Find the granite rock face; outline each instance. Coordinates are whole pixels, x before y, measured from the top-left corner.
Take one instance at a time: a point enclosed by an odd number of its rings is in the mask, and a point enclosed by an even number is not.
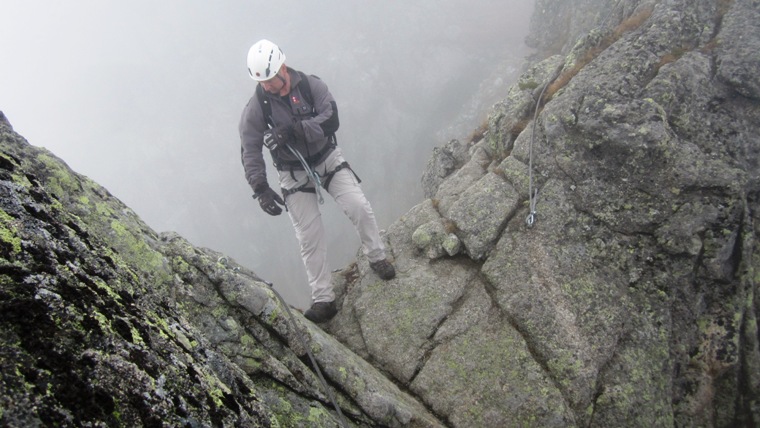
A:
[[[400,274],[387,284],[372,276],[360,260],[357,278],[341,295],[342,310],[327,330],[407,387],[450,426],[753,426],[760,423],[760,352],[758,345],[760,258],[758,251],[760,179],[760,101],[757,96],[760,8],[758,1],[538,1],[530,41],[539,52],[504,100],[494,106],[482,141],[452,141],[434,152],[422,182],[427,199],[394,223],[386,235]]]

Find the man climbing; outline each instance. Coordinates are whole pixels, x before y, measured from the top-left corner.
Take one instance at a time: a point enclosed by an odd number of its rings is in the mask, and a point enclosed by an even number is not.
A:
[[[334,137],[339,125],[337,106],[325,83],[315,76],[308,76],[285,65],[285,56],[278,46],[267,40],[260,40],[249,49],[247,60],[249,74],[259,85],[243,111],[239,126],[245,175],[262,209],[268,214],[275,216],[282,213],[280,205],[285,206],[295,230],[312,293],[312,305],[305,313],[306,318],[318,323],[329,321],[337,312],[327,257],[326,238],[319,208],[323,189],[331,195],[354,224],[371,267],[383,280],[395,278],[395,268],[387,259],[373,211],[360,186],[358,178],[343,157]],[[266,177],[263,146],[269,150],[278,175],[282,196],[270,187]]]

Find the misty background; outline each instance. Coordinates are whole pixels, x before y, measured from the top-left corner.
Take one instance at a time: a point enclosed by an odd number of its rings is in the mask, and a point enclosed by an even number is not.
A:
[[[288,215],[270,217],[261,210],[245,180],[241,163],[237,127],[240,113],[256,87],[245,70],[248,47],[261,38],[271,39],[284,51],[289,67],[322,77],[337,100],[341,123],[337,142],[359,176],[382,230],[423,199],[420,178],[434,147],[456,137],[463,141],[484,121],[492,104],[504,97],[529,51],[524,44],[534,0],[497,0],[269,1],[133,0],[128,2],[4,0],[0,17],[0,108],[17,131],[33,145],[47,148],[76,171],[101,184],[131,208],[155,231],[176,231],[196,245],[222,252],[271,282],[294,305],[303,309],[310,305],[310,291]],[[330,240],[328,248],[333,269],[343,268],[355,258],[360,244],[350,222],[329,197],[321,209]],[[275,172],[270,171],[270,183],[276,188]]]

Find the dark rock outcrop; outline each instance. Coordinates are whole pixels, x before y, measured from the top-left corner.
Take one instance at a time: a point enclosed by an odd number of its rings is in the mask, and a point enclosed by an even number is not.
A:
[[[123,204],[94,182],[72,171],[48,151],[31,146],[0,116],[0,336],[0,425],[18,427],[43,426],[284,426],[338,426],[339,418],[322,383],[310,365],[296,329],[307,342],[335,392],[344,417],[354,426],[443,426],[425,408],[363,360],[294,311],[292,318],[267,284],[219,253],[193,246],[174,233],[156,234]]]
[[[164,266],[165,258],[152,247],[160,240],[126,207],[118,203],[107,191],[84,177],[75,174],[51,154],[28,145],[3,119],[0,123],[0,203],[0,279],[0,348],[2,367],[0,418],[3,426],[97,426],[228,425],[269,426],[270,415],[259,398],[253,382],[221,353],[214,351],[178,311],[169,296],[172,273]]]

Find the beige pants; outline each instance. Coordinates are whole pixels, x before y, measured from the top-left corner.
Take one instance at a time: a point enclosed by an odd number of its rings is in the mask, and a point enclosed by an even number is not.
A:
[[[300,245],[301,254],[312,293],[312,302],[329,302],[335,299],[331,278],[331,270],[328,265],[326,238],[316,193],[298,191],[285,197],[288,212]],[[343,169],[337,172],[329,184],[329,190],[321,189],[322,195],[327,196],[328,191],[354,225],[362,243],[362,250],[371,263],[385,258],[385,250],[372,209],[353,173],[348,169]],[[296,188],[308,182],[306,171],[279,171],[280,186],[285,189]],[[344,161],[340,148],[336,148],[323,163],[313,168],[320,175],[322,179]]]

